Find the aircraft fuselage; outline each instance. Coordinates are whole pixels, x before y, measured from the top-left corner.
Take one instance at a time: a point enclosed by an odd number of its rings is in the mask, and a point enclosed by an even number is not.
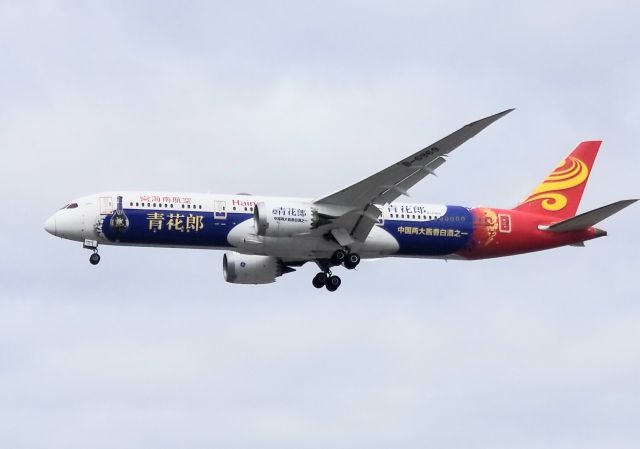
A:
[[[303,261],[327,258],[341,246],[332,238],[317,238],[314,206],[309,199],[231,195],[129,192],[107,192],[77,199],[53,215],[46,223],[47,231],[59,237],[83,242],[92,241],[101,245],[115,245],[232,250],[240,253],[273,256],[289,261]],[[518,211],[492,208],[410,203],[392,203],[378,206],[382,213],[364,242],[351,242],[350,248],[364,258],[377,258],[390,256],[462,259],[478,259],[510,255],[579,243],[605,234],[594,228],[563,234],[545,232],[538,227],[550,224],[548,216],[539,216]],[[267,204],[272,222],[270,232],[260,236],[256,231],[255,208],[258,203]]]

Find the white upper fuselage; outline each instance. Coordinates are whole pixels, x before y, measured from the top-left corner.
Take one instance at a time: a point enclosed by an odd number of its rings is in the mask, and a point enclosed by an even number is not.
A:
[[[71,202],[48,219],[45,225],[47,231],[59,237],[79,241],[91,240],[103,245],[125,245],[220,249],[228,249],[247,254],[273,255],[288,260],[310,260],[330,254],[340,246],[334,241],[324,239],[305,228],[297,229],[289,235],[265,236],[256,236],[254,209],[258,203],[267,203],[271,210],[279,214],[279,225],[295,226],[297,221],[309,221],[309,217],[298,217],[310,208],[311,200],[303,198],[267,197],[242,194],[231,195],[219,194],[151,192],[147,191],[127,191],[123,192],[106,192],[79,198]],[[438,220],[445,215],[448,207],[441,205],[394,203],[384,206],[378,206],[383,213],[363,243],[353,242],[353,248],[366,258],[397,254],[400,245],[384,228],[385,222],[420,223]],[[135,232],[131,238],[116,238],[107,231],[105,222],[116,212],[119,196],[121,200],[123,212],[131,226],[129,233]]]

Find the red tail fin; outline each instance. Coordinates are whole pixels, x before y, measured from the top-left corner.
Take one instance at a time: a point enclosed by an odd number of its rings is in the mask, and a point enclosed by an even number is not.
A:
[[[597,153],[602,141],[587,141],[579,144],[532,193],[514,209],[520,211],[552,216],[559,219],[566,219],[574,216],[577,210]]]

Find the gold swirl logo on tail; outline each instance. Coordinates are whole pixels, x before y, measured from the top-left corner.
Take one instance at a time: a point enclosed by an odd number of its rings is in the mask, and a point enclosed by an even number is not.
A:
[[[559,192],[573,188],[583,183],[587,179],[589,172],[587,165],[582,161],[574,157],[570,157],[562,162],[536,189],[528,198],[523,201],[523,204],[538,200],[542,200],[541,205],[546,211],[557,211],[566,207],[568,201],[566,196]]]

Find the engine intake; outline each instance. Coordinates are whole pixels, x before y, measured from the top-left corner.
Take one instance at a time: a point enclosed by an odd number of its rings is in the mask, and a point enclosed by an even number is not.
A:
[[[223,274],[226,282],[238,284],[263,284],[272,283],[285,272],[292,271],[289,267],[284,266],[279,259],[271,256],[251,255],[246,255],[234,252],[226,252],[223,257]]]

